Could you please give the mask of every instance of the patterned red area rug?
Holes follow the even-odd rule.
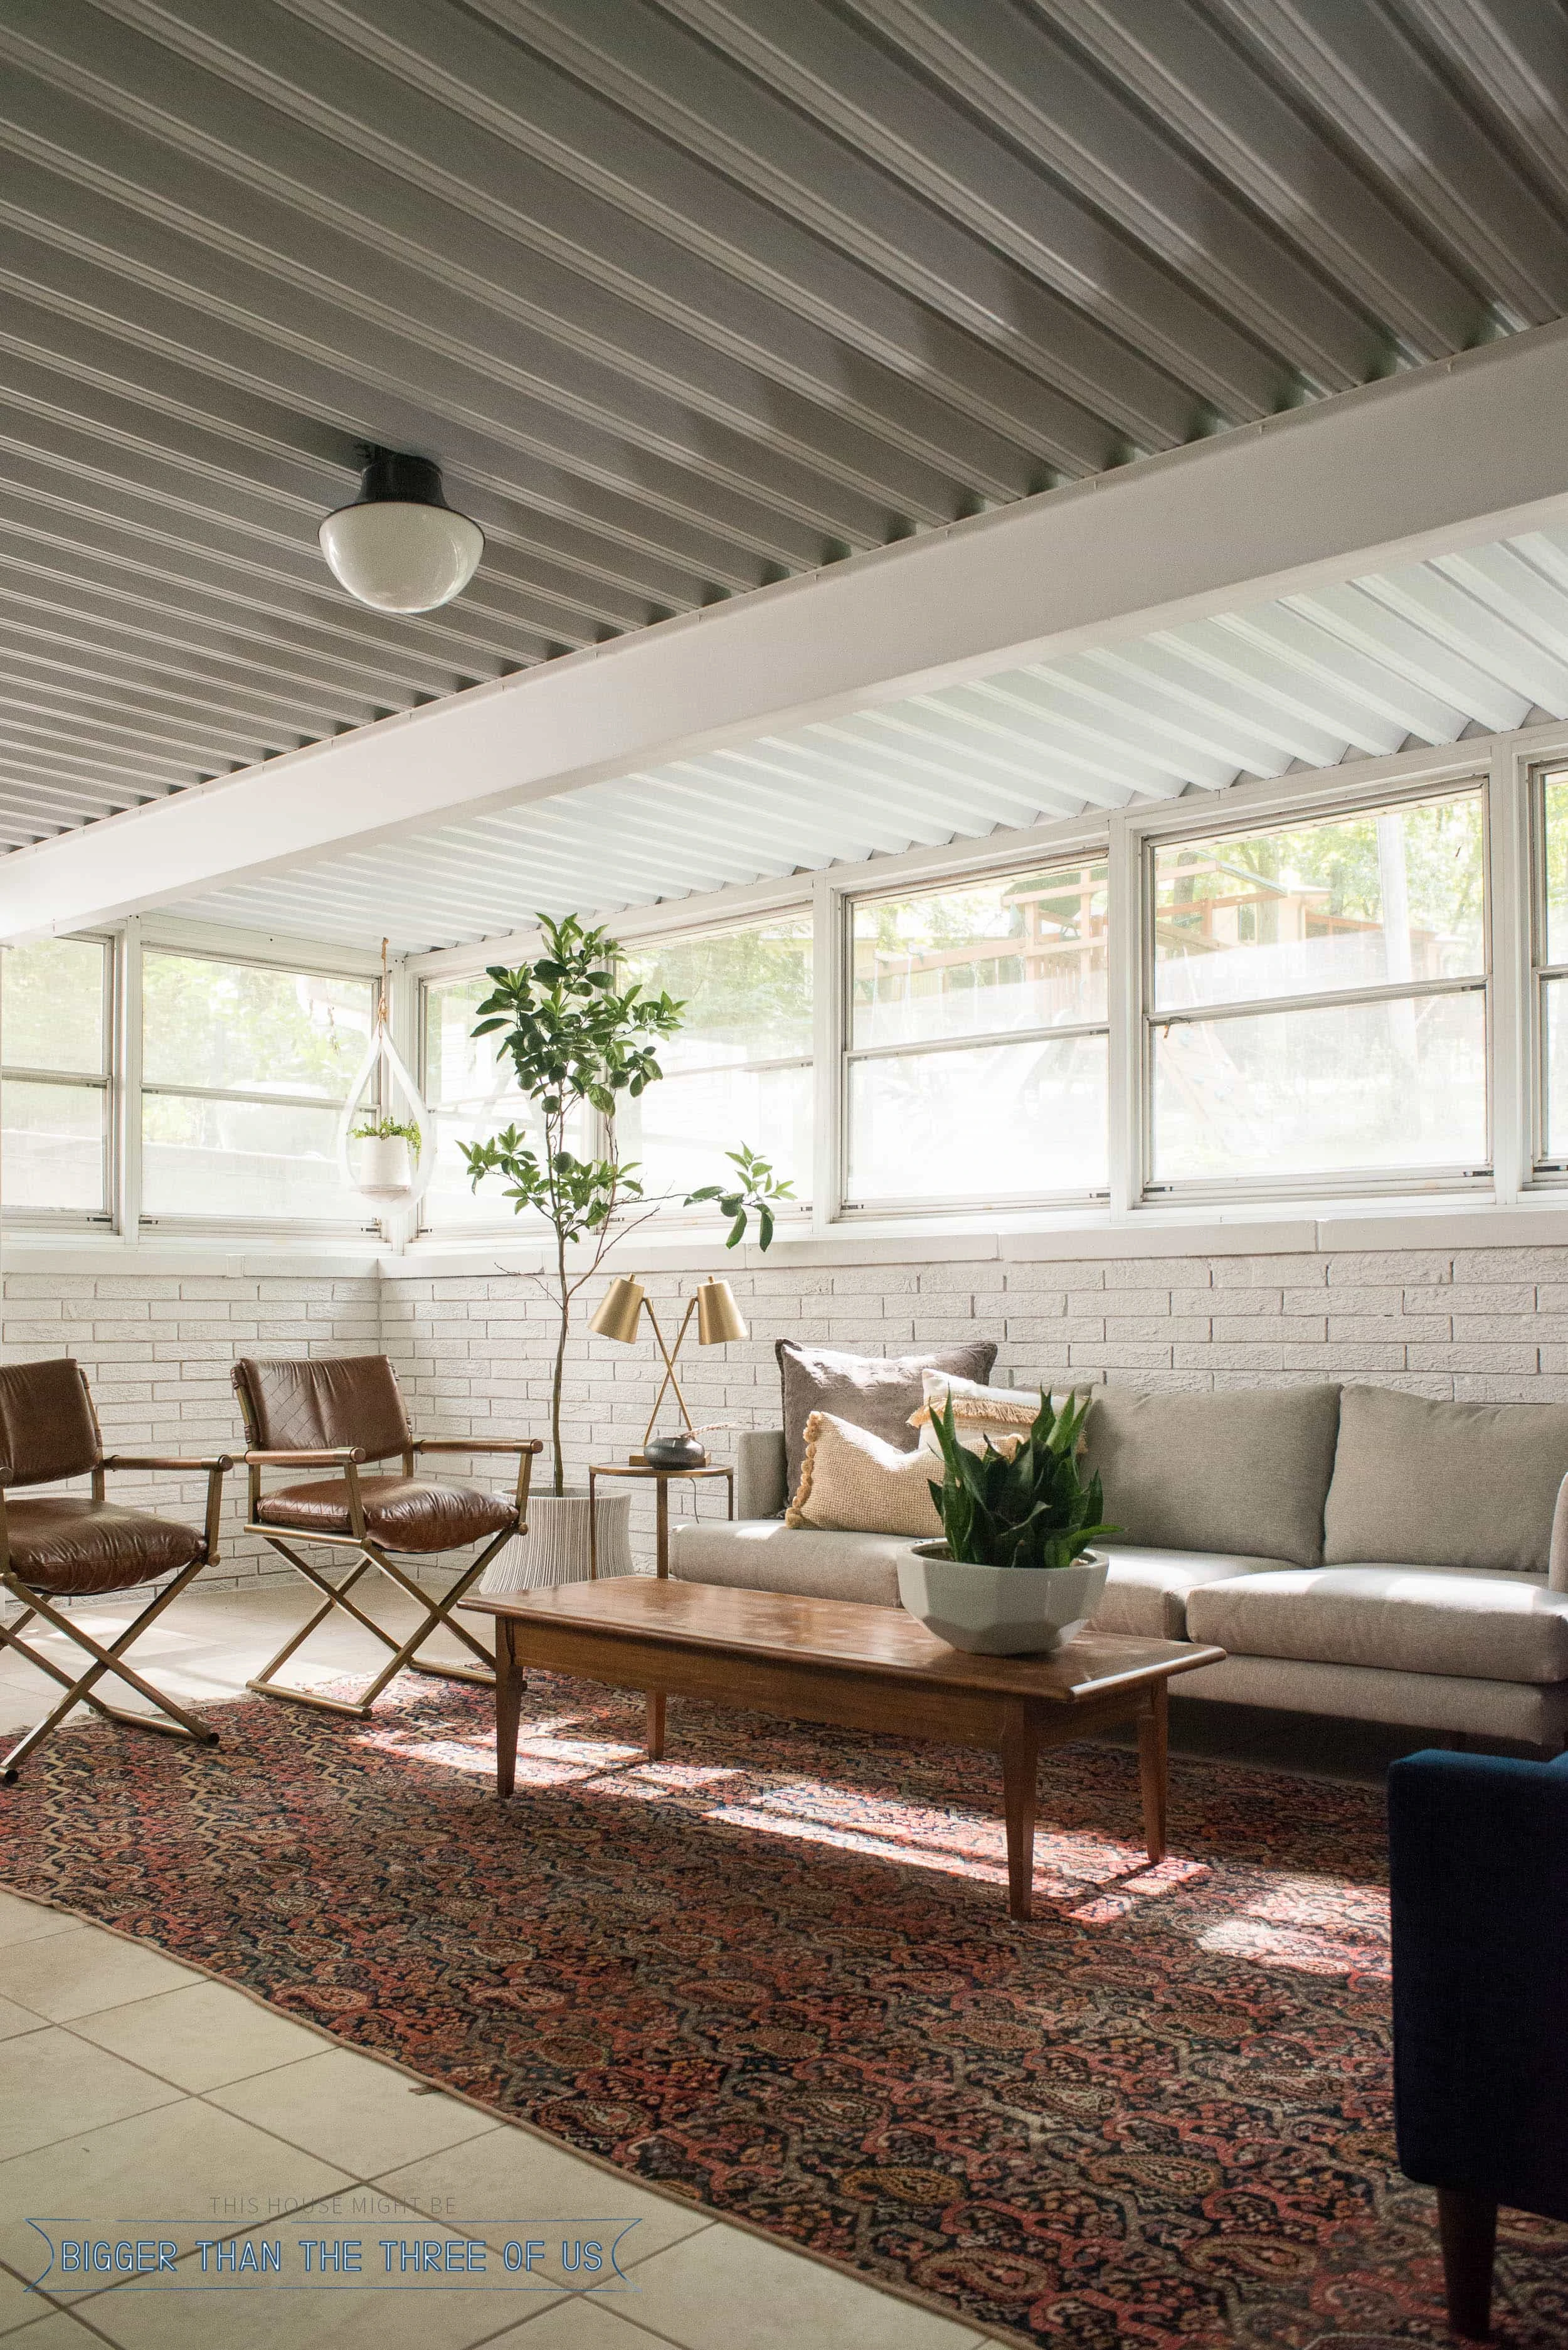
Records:
[[[488,1699],[459,1686],[410,1679],[368,1726],[255,1700],[227,1707],[216,1754],[88,1727],[62,1735],[5,1797],[8,1884],[89,1914],[611,2162],[989,2327],[1075,2350],[1283,2350],[1446,2341],[1431,2199],[1393,2169],[1382,1803],[1375,1793],[1179,1760],[1173,1770],[1173,1859],[1150,1869],[1140,1851],[1136,1765],[1117,1748],[1060,1749],[1044,1761],[1034,1924],[1007,1919],[997,1770],[990,1758],[672,1705],[669,1761],[641,1760],[639,1707],[584,1684],[535,1678],[527,1693],[515,1803],[496,1811]],[[1530,2350],[1568,2342],[1567,2231],[1518,2219],[1505,2229],[1499,2338]]]

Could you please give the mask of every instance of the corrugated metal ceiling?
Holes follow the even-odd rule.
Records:
[[[17,845],[652,619],[1568,312],[1568,22],[1553,0],[0,0],[0,844]],[[490,538],[485,564],[461,602],[426,619],[390,620],[355,606],[328,579],[314,543],[318,515],[348,494],[364,441],[432,454]],[[1107,778],[1059,748],[1051,792],[1113,790],[1169,767],[1129,720]],[[893,724],[885,715],[822,753],[832,774],[884,775]],[[983,772],[999,808],[1038,805],[1023,730]],[[904,828],[934,827],[906,757]],[[829,839],[801,807],[800,862]],[[593,794],[552,812],[566,844]],[[749,861],[714,835],[714,869]]]
[[[888,705],[295,868],[182,906],[202,919],[370,945],[386,933],[401,951],[467,942],[527,925],[535,910],[607,910],[1106,808],[1392,752],[1568,716],[1568,528],[1547,530]]]

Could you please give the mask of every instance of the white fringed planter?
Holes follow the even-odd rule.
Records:
[[[480,1586],[483,1593],[492,1596],[587,1579],[591,1568],[589,1503],[587,1489],[568,1489],[562,1496],[533,1490],[527,1506],[528,1533],[511,1541],[488,1568]],[[601,1495],[597,1498],[597,1575],[602,1579],[633,1573],[629,1537],[630,1493]]]

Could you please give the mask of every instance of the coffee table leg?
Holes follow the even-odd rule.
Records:
[[[662,1758],[664,1751],[666,1713],[666,1700],[664,1692],[649,1692],[647,1700],[647,1760],[657,1761]]]
[[[1001,1747],[1008,1869],[1010,1916],[1016,1920],[1029,1920],[1033,1914],[1033,1846],[1037,1796],[1038,1730],[1028,1708],[1010,1706],[1004,1720]]]
[[[515,1627],[507,1618],[496,1618],[495,1655],[497,1794],[499,1801],[512,1797],[514,1791],[523,1679],[517,1655]]]
[[[1165,1858],[1167,1842],[1168,1783],[1168,1690],[1165,1681],[1152,1685],[1147,1694],[1147,1710],[1139,1719],[1140,1778],[1147,1853],[1151,1864]]]

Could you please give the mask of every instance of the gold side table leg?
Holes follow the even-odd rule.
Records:
[[[588,1471],[589,1523],[589,1581],[597,1580],[596,1471],[591,1466]]]

